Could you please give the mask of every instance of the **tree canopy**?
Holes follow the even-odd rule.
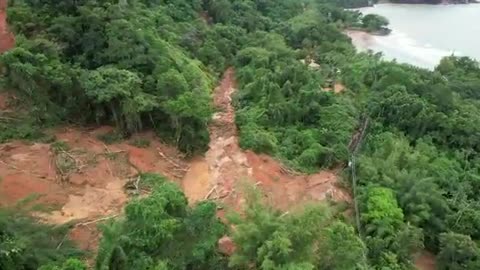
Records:
[[[241,147],[274,156],[290,167],[303,172],[313,172],[323,168],[344,168],[346,178],[355,172],[346,166],[355,154],[360,227],[355,232],[347,219],[334,218],[322,207],[309,208],[286,216],[255,202],[251,210],[234,220],[237,230],[232,232],[215,217],[216,205],[210,202],[188,207],[184,196],[176,186],[161,181],[150,197],[134,200],[126,208],[124,217],[104,225],[102,242],[96,263],[97,269],[243,269],[253,266],[259,269],[412,269],[415,253],[424,248],[438,255],[438,269],[478,269],[480,230],[480,140],[480,67],[478,62],[467,57],[445,57],[433,71],[382,60],[381,55],[357,52],[343,31],[350,27],[373,31],[388,26],[384,18],[342,9],[365,1],[295,0],[171,0],[77,1],[17,0],[9,3],[9,22],[17,37],[17,46],[0,56],[3,83],[22,101],[25,115],[18,121],[0,121],[0,141],[16,138],[31,139],[41,136],[41,128],[66,123],[83,125],[112,124],[125,136],[149,128],[187,153],[203,152],[209,143],[207,126],[213,114],[211,92],[221,73],[229,66],[235,67],[238,91],[233,99]],[[23,238],[21,226],[11,226],[7,216],[0,216],[0,267],[16,266],[34,270],[42,264],[47,269],[83,269],[75,257],[63,249],[52,257],[44,256],[38,246],[49,252],[53,244],[44,245],[42,237]],[[218,253],[215,242],[224,234],[231,234],[238,247],[230,259]],[[369,124],[357,153],[351,151],[365,118]]]

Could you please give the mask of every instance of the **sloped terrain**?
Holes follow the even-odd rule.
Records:
[[[276,207],[285,210],[305,202],[329,199],[336,201],[351,201],[349,193],[338,186],[338,176],[336,171],[321,171],[312,175],[304,175],[289,170],[279,162],[269,156],[248,151],[243,151],[240,147],[238,141],[237,128],[235,124],[235,113],[232,104],[232,96],[236,90],[234,71],[231,67],[226,71],[220,84],[214,91],[214,104],[219,111],[214,115],[209,129],[211,141],[206,156],[192,166],[183,183],[184,189],[191,202],[207,198],[218,199],[223,203],[237,209],[241,206],[242,200],[241,190],[239,184],[246,181],[261,188],[265,195],[267,201]],[[194,180],[197,175],[199,182]],[[206,169],[208,165],[208,173]]]
[[[140,138],[152,141],[147,148],[140,148],[130,145],[129,142],[107,145],[98,139],[98,135],[110,130],[109,128],[102,128],[91,130],[82,130],[70,128],[54,131],[56,139],[65,149],[58,149],[57,144],[36,143],[32,144],[17,141],[4,144],[0,146],[0,175],[2,180],[0,184],[0,204],[5,206],[12,205],[22,200],[29,199],[33,203],[43,205],[46,211],[38,212],[38,217],[49,223],[60,224],[68,222],[78,223],[72,233],[73,238],[77,240],[82,248],[92,248],[91,243],[96,237],[96,220],[103,218],[120,214],[122,209],[128,198],[125,187],[129,182],[134,181],[140,172],[156,172],[178,182],[186,171],[178,166],[187,166],[182,160],[174,158],[180,156],[176,150],[161,143],[154,139],[154,134],[145,134],[137,135],[133,140]]]
[[[0,0],[0,53],[1,53],[13,47],[15,43],[15,38],[13,34],[8,30],[7,19],[6,11],[7,7],[7,0]]]
[[[199,157],[186,161],[178,151],[162,143],[151,133],[138,134],[128,141],[107,145],[97,137],[112,131],[110,127],[104,127],[87,130],[72,128],[59,129],[49,132],[57,138],[55,143],[29,143],[16,141],[0,145],[0,174],[2,178],[0,185],[0,205],[11,205],[31,197],[35,203],[45,205],[50,211],[37,213],[45,222],[60,224],[73,221],[80,224],[72,232],[72,237],[78,241],[81,247],[88,249],[96,247],[96,220],[118,215],[129,198],[124,188],[129,182],[134,181],[139,173],[152,172],[163,175],[182,186],[185,193],[191,203],[207,199],[213,199],[235,209],[240,209],[242,201],[240,182],[248,182],[261,188],[268,202],[280,209],[287,210],[302,203],[314,200],[332,199],[336,201],[350,201],[349,193],[337,186],[338,177],[335,171],[323,171],[310,176],[298,174],[287,169],[274,159],[268,156],[242,150],[239,146],[231,97],[235,91],[234,69],[228,69],[219,87],[214,90],[214,103],[218,110],[209,127],[211,140],[205,157]],[[140,139],[150,141],[148,147],[142,148],[136,147],[128,143]]]

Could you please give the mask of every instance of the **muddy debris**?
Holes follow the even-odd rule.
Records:
[[[225,73],[221,82],[214,92],[214,104],[219,112],[214,114],[209,130],[211,140],[206,155],[195,160],[187,173],[183,183],[184,190],[191,204],[203,199],[212,199],[239,211],[245,202],[238,183],[245,181],[260,188],[264,194],[268,203],[280,209],[288,209],[310,201],[334,200],[351,202],[350,194],[338,185],[338,171],[329,170],[321,171],[312,175],[305,175],[289,169],[276,160],[266,155],[257,154],[251,151],[244,151],[239,147],[238,131],[235,122],[235,111],[232,104],[232,97],[236,90],[236,85],[233,68],[229,68]]]
[[[236,245],[235,244],[231,238],[227,236],[225,236],[218,240],[218,246],[219,252],[227,256],[230,256],[234,254],[236,249]]]
[[[188,165],[186,161],[180,160],[182,155],[173,148],[158,141],[152,133],[139,134],[135,136],[151,141],[150,146],[143,148],[137,148],[125,142],[118,143],[107,146],[96,137],[112,128],[102,127],[89,130],[73,128],[66,128],[50,131],[57,139],[57,143],[49,144],[39,143],[31,144],[24,142],[16,141],[0,145],[0,205],[5,206],[15,205],[19,201],[34,197],[33,203],[47,206],[49,210],[35,213],[42,221],[54,224],[62,224],[66,222],[87,222],[96,220],[121,213],[124,206],[129,201],[129,195],[125,189],[125,184],[131,179],[144,172],[158,173],[176,181],[183,178]],[[96,248],[95,239],[98,235],[95,223],[82,228],[75,228],[71,233],[81,247]],[[185,166],[184,170],[179,170],[178,166]]]

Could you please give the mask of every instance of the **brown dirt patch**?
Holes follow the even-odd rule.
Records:
[[[70,238],[77,243],[78,243],[80,249],[85,250],[97,250],[98,248],[99,243],[100,233],[96,225],[97,224],[94,224],[90,226],[77,226],[73,228],[70,232]]]
[[[40,195],[39,202],[51,204],[62,204],[66,201],[66,197],[63,193],[63,187],[55,182],[55,170],[51,165],[51,157],[49,154],[49,145],[41,144],[26,145],[18,142],[11,143],[0,145],[0,205],[11,205],[18,201],[26,198],[32,195]]]
[[[0,0],[0,53],[2,53],[8,50],[13,47],[14,47],[15,43],[15,38],[13,34],[8,30],[7,19],[7,15],[6,11],[7,7],[7,0]]]
[[[334,92],[336,93],[340,93],[344,91],[346,87],[342,84],[340,83],[336,83],[334,86]]]
[[[315,174],[310,175],[298,174],[290,172],[283,167],[281,163],[266,155],[258,155],[248,150],[247,155],[248,161],[253,169],[253,178],[257,181],[257,185],[261,187],[264,192],[267,199],[271,204],[281,209],[286,210],[297,205],[311,201],[320,201],[328,199],[339,202],[344,201],[351,202],[350,194],[338,186],[338,177],[336,171],[321,171]]]
[[[361,51],[366,50],[375,42],[374,37],[375,36],[367,32],[358,30],[347,30],[343,32],[346,35],[351,39],[352,43],[355,47],[360,49]]]
[[[128,198],[124,191],[124,181],[119,180],[117,181],[112,181],[103,188],[96,188],[87,185],[81,194],[76,195],[72,194],[68,196],[68,200],[59,211],[54,211],[45,216],[44,216],[49,223],[62,224],[74,220],[86,220],[103,216],[113,215],[121,211],[121,207],[126,203]]]
[[[50,212],[35,214],[47,222],[57,224],[73,221],[86,222],[121,213],[124,204],[128,201],[128,197],[124,190],[124,186],[129,180],[140,172],[152,172],[164,175],[174,180],[182,179],[186,170],[178,166],[186,166],[179,153],[155,139],[154,135],[150,133],[136,135],[151,142],[150,146],[143,148],[134,147],[125,142],[110,145],[106,145],[97,139],[97,135],[109,131],[111,128],[101,128],[90,130],[82,130],[70,128],[53,131],[59,141],[65,142],[68,146],[68,150],[55,153],[49,144],[29,144],[21,142],[13,142],[0,145],[0,200],[0,204],[5,206],[12,205],[34,194],[41,195],[35,202],[55,206],[58,210]],[[98,233],[95,228],[96,224],[91,224],[85,228],[75,228],[71,234],[81,247],[96,248]],[[74,167],[66,175],[57,168],[59,158],[67,158],[73,161]]]
[[[211,188],[210,185],[210,181],[209,166],[204,158],[196,158],[191,161],[189,170],[187,172],[182,182],[182,188],[190,203],[193,204],[200,201],[205,199],[205,197],[208,193]]]
[[[235,123],[235,112],[231,101],[232,95],[235,91],[235,85],[234,70],[230,67],[225,73],[220,85],[214,91],[214,105],[219,111],[213,115],[213,120],[209,128],[210,138],[209,149],[205,155],[205,159],[208,165],[209,177],[208,189],[205,185],[201,185],[202,189],[197,196],[219,199],[225,203],[232,206],[238,205],[240,198],[235,190],[236,182],[242,178],[251,176],[251,171],[248,165],[246,156],[241,150],[238,143],[237,130]]]
[[[218,246],[219,252],[223,254],[228,256],[232,256],[235,252],[236,248],[235,244],[231,238],[227,236],[225,236],[218,240]]]
[[[52,205],[61,205],[67,202],[67,197],[64,193],[61,186],[47,181],[48,180],[43,180],[36,179],[24,174],[12,172],[5,174],[2,173],[2,179],[0,183],[0,205],[7,205],[11,202],[17,202],[30,196],[35,195],[39,195],[37,202]]]
[[[435,257],[432,253],[425,251],[423,251],[417,258],[415,261],[415,267],[420,270],[435,270],[436,268],[436,262]]]

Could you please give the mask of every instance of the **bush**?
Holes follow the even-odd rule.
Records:
[[[141,148],[147,148],[149,147],[151,143],[148,139],[142,138],[137,138],[139,139],[134,139],[134,140],[130,142],[130,144],[136,147]]]
[[[47,137],[46,135],[35,121],[27,119],[21,119],[12,121],[5,122],[0,122],[0,143],[6,142],[10,140],[23,140],[34,141],[41,140]]]
[[[82,255],[80,251],[74,247],[73,243],[66,237],[68,230],[68,226],[52,226],[41,223],[29,216],[30,213],[18,208],[8,209],[0,208],[0,269],[5,270],[24,270],[37,269],[41,266],[60,261],[64,261],[68,258],[75,257]]]
[[[150,196],[136,199],[129,202],[125,209],[125,218],[111,221],[102,227],[103,234],[96,262],[96,270],[113,269],[156,269],[160,261],[163,269],[216,269],[220,265],[225,265],[225,259],[216,252],[218,239],[225,233],[225,227],[216,216],[217,206],[212,202],[203,202],[193,207],[189,207],[185,196],[176,184],[166,181],[160,176],[151,174],[142,175],[142,180],[148,182],[155,182],[155,186]]]
[[[82,262],[80,260],[74,259],[68,259],[68,260],[64,262],[61,266],[59,266],[55,264],[51,264],[44,266],[41,267],[37,270],[87,270],[87,266]]]
[[[315,144],[303,151],[295,160],[295,162],[299,168],[301,168],[304,170],[311,170],[311,168],[326,167],[333,165],[333,150],[329,148],[325,147],[319,144]]]
[[[140,186],[143,187],[150,189],[163,184],[169,180],[165,177],[161,175],[154,173],[144,173],[140,175]]]
[[[70,146],[64,141],[57,141],[51,144],[51,149],[56,153],[57,153],[70,150]]]
[[[98,135],[97,138],[107,144],[112,144],[120,142],[124,140],[125,138],[125,137],[121,132],[117,131],[112,131],[110,132]]]
[[[248,125],[250,126],[243,127],[240,133],[240,146],[245,149],[251,149],[256,152],[260,152],[274,154],[277,149],[277,141],[276,137],[267,131],[263,130],[258,127],[253,125]]]

